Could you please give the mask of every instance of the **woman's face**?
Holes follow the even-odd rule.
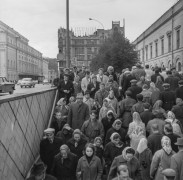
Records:
[[[63,158],[67,158],[67,151],[65,149],[61,149],[63,150],[60,150],[61,155]]]
[[[55,116],[57,120],[58,119],[61,119],[61,113],[59,112],[57,112]]]
[[[119,130],[121,127],[121,123],[116,123],[115,128],[117,130]]]
[[[129,161],[135,156],[133,154],[129,153],[127,153],[126,156],[127,161]]]
[[[96,146],[100,146],[101,145],[101,141],[99,140],[98,140],[95,142]]]
[[[86,149],[86,155],[89,157],[91,157],[93,154],[94,153],[92,148],[88,147]]]
[[[91,119],[94,120],[96,119],[96,114],[94,113],[93,112],[90,116]]]
[[[79,141],[81,138],[80,134],[74,134],[74,139],[76,142],[80,142]]]
[[[114,144],[117,144],[115,145],[119,144],[120,140],[120,138],[117,138],[113,140]]]
[[[110,91],[109,93],[110,93],[109,95],[112,99],[114,96],[114,91]]]
[[[103,104],[106,108],[108,104],[108,102],[107,101],[103,101]]]

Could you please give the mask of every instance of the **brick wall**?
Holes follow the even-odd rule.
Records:
[[[39,144],[41,139],[43,135],[43,130],[47,127],[53,103],[56,91],[55,88],[51,90],[46,90],[42,92],[39,92],[8,99],[0,100],[0,180],[24,180],[32,164],[39,154]]]

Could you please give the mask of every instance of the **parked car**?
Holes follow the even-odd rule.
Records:
[[[23,87],[31,87],[29,88],[34,87],[35,87],[35,82],[31,79],[33,78],[23,78],[20,84],[21,89]]]
[[[43,85],[48,84],[50,84],[48,80],[46,79],[43,80]]]
[[[5,78],[7,77],[0,77],[0,93],[7,93],[8,91],[9,94],[13,94],[13,93],[15,89],[15,84],[10,82],[7,82],[9,81]]]

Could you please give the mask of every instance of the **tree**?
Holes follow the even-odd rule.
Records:
[[[99,67],[103,67],[105,69],[110,65],[114,67],[116,71],[121,72],[121,70],[128,67],[129,68],[138,62],[137,53],[134,49],[134,45],[130,43],[128,39],[124,38],[125,37],[121,34],[117,32],[114,32],[112,36],[105,40],[105,41],[101,47],[100,46],[99,52],[96,56],[92,61],[90,67],[91,65],[91,69],[94,73]]]

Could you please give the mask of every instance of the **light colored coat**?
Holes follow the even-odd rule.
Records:
[[[175,180],[182,180],[183,178],[183,150],[179,151],[176,155],[175,153],[171,158],[171,163],[170,168],[175,170],[176,172],[176,176]]]
[[[102,79],[98,73],[97,75],[97,81],[101,83],[102,82],[106,84],[108,81],[108,76],[104,75],[103,74]]]
[[[88,85],[91,81],[91,79],[89,77],[88,79],[85,77],[84,77],[81,82],[81,88],[84,93],[87,89]]]
[[[90,163],[89,164],[86,158],[86,156],[84,156],[79,159],[77,168],[76,172],[78,179],[79,180],[101,180],[102,172],[103,172],[102,168],[101,161],[98,157],[94,155]],[[82,175],[77,175],[80,173]]]

